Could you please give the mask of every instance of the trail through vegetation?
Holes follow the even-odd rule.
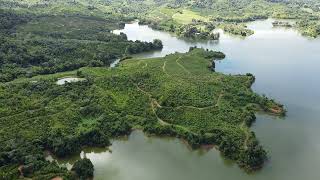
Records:
[[[23,173],[27,177],[34,178],[55,177],[59,176],[64,178],[73,176],[68,171],[44,160],[43,149],[49,150],[57,156],[63,157],[80,151],[82,146],[106,146],[110,144],[109,139],[129,134],[132,129],[141,129],[148,134],[177,137],[186,140],[192,148],[196,148],[202,145],[215,144],[224,156],[234,160],[248,171],[261,167],[266,157],[266,153],[248,128],[255,119],[254,113],[259,105],[267,112],[275,108],[281,109],[280,116],[284,111],[282,106],[267,98],[259,96],[250,90],[254,77],[250,75],[226,75],[211,71],[207,65],[212,59],[220,56],[220,52],[208,51],[201,49],[193,48],[187,53],[176,53],[165,57],[145,60],[135,59],[128,59],[120,62],[118,68],[88,67],[66,73],[37,76],[30,79],[18,79],[14,81],[0,84],[0,126],[5,127],[0,130],[0,141],[4,144],[0,148],[0,159],[2,176],[9,177],[16,177],[19,165],[25,169],[32,166],[30,173]],[[57,85],[56,82],[62,75],[72,77],[79,76],[87,80]],[[183,62],[184,70],[177,62]],[[168,66],[164,67],[164,61]],[[164,73],[164,68],[168,75]],[[188,69],[188,74],[184,69]]]

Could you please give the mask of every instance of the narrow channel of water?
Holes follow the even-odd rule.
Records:
[[[146,26],[140,26],[136,23],[126,25],[124,29],[118,32],[124,32],[130,40],[151,41],[156,38],[162,40],[164,47],[162,51],[151,52],[137,55],[139,57],[158,57],[175,52],[187,52],[190,46],[195,46],[222,51],[227,55],[226,59],[217,64],[217,70],[226,73],[252,73],[257,77],[253,88],[256,92],[272,97],[284,104],[289,112],[286,118],[280,119],[265,115],[257,115],[257,122],[253,125],[253,129],[261,142],[269,152],[270,160],[262,170],[254,174],[249,175],[245,173],[234,164],[223,159],[216,150],[204,151],[191,151],[183,143],[176,139],[149,138],[144,136],[141,132],[135,132],[125,141],[114,141],[111,147],[112,153],[106,150],[98,151],[96,149],[86,150],[85,155],[92,160],[95,167],[95,180],[130,180],[134,179],[149,180],[173,179],[178,180],[195,180],[220,179],[231,180],[235,179],[242,180],[248,179],[263,180],[315,180],[320,178],[319,164],[320,160],[320,130],[320,77],[320,39],[312,39],[303,37],[297,32],[291,29],[279,28],[272,28],[272,19],[248,23],[249,28],[254,30],[255,34],[244,39],[227,35],[222,33],[220,41],[196,41],[179,39],[168,33],[153,30]]]
[[[117,59],[109,65],[111,66],[109,67],[113,68],[117,66],[118,63],[119,65],[120,59]]]

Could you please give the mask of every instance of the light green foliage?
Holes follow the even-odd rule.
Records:
[[[236,35],[245,36],[243,37],[249,36],[255,33],[251,30],[246,28],[244,25],[234,24],[224,24],[219,26],[226,32],[229,33]]]
[[[162,58],[148,59],[131,59],[123,61],[117,69],[85,67],[72,75],[80,74],[88,80],[60,85],[55,84],[57,75],[48,75],[31,79],[23,79],[0,85],[0,126],[3,127],[0,132],[1,142],[7,146],[13,141],[21,140],[31,143],[15,147],[25,153],[21,157],[28,156],[28,151],[23,151],[25,147],[32,148],[32,152],[38,152],[42,149],[48,149],[58,156],[66,156],[79,151],[82,146],[109,146],[109,139],[128,134],[133,127],[143,129],[146,133],[179,137],[188,141],[192,147],[198,147],[203,144],[216,144],[225,156],[236,161],[248,170],[258,168],[263,164],[265,157],[265,152],[258,143],[249,146],[252,141],[257,141],[248,128],[254,120],[254,114],[255,106],[260,107],[268,112],[276,108],[280,110],[278,114],[283,112],[282,106],[266,98],[255,94],[250,88],[254,78],[251,74],[234,76],[213,72],[207,67],[213,59],[223,57],[222,53],[192,48],[190,52],[185,54],[177,53]],[[8,161],[7,157],[8,149],[0,149],[0,165],[29,165],[24,161]],[[258,159],[255,163],[249,162],[248,155]],[[257,153],[251,154],[250,148],[256,149],[261,148]],[[43,166],[39,165],[35,172],[42,171]],[[35,176],[31,171],[29,177]]]
[[[208,21],[209,19],[205,17],[203,17],[199,15],[195,12],[188,10],[186,10],[184,9],[179,11],[173,15],[172,16],[173,20],[179,23],[180,24],[188,24],[190,23],[194,20]]]

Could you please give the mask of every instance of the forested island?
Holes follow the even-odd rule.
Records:
[[[111,145],[109,140],[128,135],[137,128],[150,135],[175,137],[184,140],[193,148],[198,148],[204,145],[214,145],[225,157],[234,161],[246,171],[254,171],[261,168],[267,158],[267,153],[249,128],[255,119],[255,112],[260,111],[279,116],[286,114],[284,107],[273,100],[255,93],[250,89],[256,78],[250,73],[243,75],[228,75],[214,71],[214,61],[225,57],[224,53],[193,47],[187,53],[174,53],[161,58],[145,59],[128,58],[131,54],[163,49],[162,40],[156,39],[151,42],[130,41],[124,33],[117,35],[111,32],[123,27],[125,23],[138,19],[143,23],[165,31],[170,31],[186,38],[193,38],[218,40],[220,35],[213,31],[219,27],[230,33],[245,36],[253,34],[251,30],[247,29],[244,22],[269,17],[270,12],[259,6],[273,4],[280,9],[289,7],[286,3],[259,1],[252,5],[244,3],[243,7],[251,6],[254,10],[248,15],[249,7],[241,14],[233,15],[221,8],[216,13],[211,6],[206,5],[211,2],[194,1],[190,4],[179,1],[152,1],[147,5],[142,1],[98,1],[72,0],[68,1],[52,0],[18,1],[12,0],[0,0],[0,169],[0,179],[17,179],[21,178],[44,179],[84,179],[92,177],[94,168],[89,159],[79,160],[70,171],[54,162],[50,162],[45,159],[45,152],[49,152],[58,157],[66,157],[80,152],[83,147],[107,147]],[[65,77],[80,78],[82,81],[58,84],[58,80]],[[122,59],[118,67],[109,69],[109,65],[116,59]],[[236,8],[235,2],[229,1],[227,8]],[[319,32],[307,24],[302,27],[311,28],[310,32]],[[318,22],[311,20],[306,22],[313,23],[315,28]],[[292,15],[285,11],[279,15]],[[295,12],[301,12],[292,7]]]

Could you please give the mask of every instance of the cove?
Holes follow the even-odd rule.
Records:
[[[320,82],[319,78],[320,56],[320,39],[310,39],[302,36],[297,32],[291,29],[272,27],[272,19],[248,23],[248,27],[256,33],[244,39],[222,33],[220,41],[197,41],[180,39],[171,34],[153,30],[146,26],[141,26],[136,23],[126,25],[124,29],[114,33],[124,32],[130,40],[151,41],[156,38],[162,40],[164,47],[162,51],[152,52],[136,55],[143,58],[160,57],[175,52],[187,52],[190,46],[196,46],[224,52],[228,57],[217,64],[217,71],[234,74],[253,73],[257,79],[253,87],[254,91],[275,98],[285,105],[288,112],[285,118],[281,119],[258,113],[256,122],[252,127],[261,143],[268,150],[269,160],[261,171],[248,175],[234,164],[223,159],[215,148],[206,152],[202,150],[191,151],[184,143],[177,139],[168,139],[144,136],[141,132],[135,131],[125,140],[115,140],[110,148],[112,153],[105,149],[88,149],[82,154],[91,159],[95,168],[95,179],[127,180],[136,179],[148,180],[173,179],[183,180],[204,179],[250,179],[267,180],[271,179],[288,180],[308,180],[319,179],[320,173],[318,169],[320,148],[319,129],[320,106],[318,102],[320,98]],[[61,164],[74,162],[72,158],[60,162]]]

